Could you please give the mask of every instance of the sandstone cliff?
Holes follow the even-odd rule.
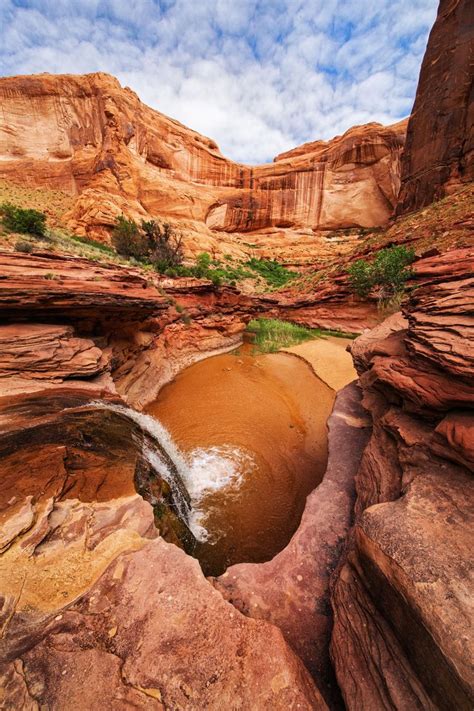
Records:
[[[132,402],[138,407],[180,368],[204,355],[234,346],[243,327],[242,299],[233,289],[216,290],[211,284],[188,282],[184,294],[166,295],[161,287],[133,270],[51,255],[22,255],[3,252],[0,256],[0,298],[3,322],[0,328],[0,455],[2,466],[0,561],[1,613],[0,671],[2,707],[9,708],[115,708],[228,708],[327,709],[307,670],[286,644],[278,628],[243,616],[206,582],[197,562],[163,537],[176,541],[183,532],[174,514],[176,502],[162,471],[151,470],[143,454],[143,431],[121,411],[107,408]],[[148,499],[161,502],[165,512],[155,521],[152,507],[136,491],[145,487]],[[181,313],[193,321],[184,323]]]
[[[348,709],[471,709],[474,700],[473,643],[469,622],[472,617],[472,577],[469,571],[474,507],[473,455],[474,341],[474,254],[472,250],[457,250],[418,263],[417,270],[424,281],[404,310],[405,318],[397,314],[354,343],[352,353],[360,375],[364,404],[373,417],[373,431],[356,477],[356,521],[342,564],[333,581],[332,599],[334,623],[331,647],[337,678]]]
[[[75,196],[74,204],[66,216],[67,225],[76,231],[106,238],[115,217],[122,212],[135,218],[151,216],[179,221],[186,230],[190,249],[198,240],[201,249],[218,242],[213,235],[225,233],[242,233],[269,230],[274,239],[284,240],[287,232],[308,231],[384,224],[392,212],[399,191],[399,160],[404,141],[406,121],[387,128],[375,123],[354,128],[331,141],[311,143],[277,157],[274,163],[253,167],[234,163],[224,158],[214,142],[144,105],[130,89],[121,87],[117,80],[105,74],[81,75],[35,75],[0,79],[0,176],[31,186],[58,189]]]
[[[474,180],[474,107],[473,84],[474,62],[474,4],[469,0],[441,0],[437,19],[431,32],[426,53],[423,60],[414,107],[408,125],[406,145],[402,161],[402,187],[397,210],[399,214],[422,207],[459,188],[460,184]]]

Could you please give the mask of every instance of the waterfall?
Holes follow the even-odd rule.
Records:
[[[89,407],[115,413],[138,425],[140,432],[144,436],[144,440],[141,444],[143,457],[157,474],[166,481],[170,488],[173,496],[173,501],[180,517],[187,525],[197,540],[202,542],[208,540],[209,535],[206,529],[201,524],[202,513],[198,507],[198,501],[194,501],[189,492],[192,487],[192,476],[188,462],[164,426],[154,417],[134,410],[127,406],[99,401],[94,401],[83,407]]]
[[[194,449],[187,457],[182,453],[165,427],[154,417],[135,410],[127,406],[103,401],[93,401],[76,409],[90,408],[114,413],[138,426],[140,437],[138,442],[143,458],[156,473],[169,485],[177,514],[199,542],[212,542],[215,536],[205,528],[206,512],[204,502],[207,496],[221,489],[228,489],[229,495],[233,495],[242,483],[244,470],[252,471],[257,466],[251,455],[238,447],[225,445]],[[149,501],[153,505],[158,501]]]

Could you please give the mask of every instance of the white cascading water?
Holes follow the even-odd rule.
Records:
[[[158,444],[157,449],[145,443],[143,449],[143,456],[150,465],[170,486],[180,517],[186,522],[196,539],[201,542],[208,541],[211,536],[204,525],[206,515],[202,508],[202,502],[207,495],[224,488],[236,491],[242,481],[244,467],[248,470],[253,468],[253,459],[249,454],[235,447],[225,446],[194,449],[187,458],[180,450],[165,427],[154,417],[134,410],[125,406],[97,401],[89,404],[95,408],[117,413],[138,425],[141,431],[147,434],[150,441]],[[160,450],[163,450],[171,461],[189,497],[189,504],[174,473]]]

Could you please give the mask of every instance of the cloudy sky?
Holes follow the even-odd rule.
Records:
[[[338,135],[351,126],[373,120],[388,124],[408,115],[413,102],[419,70],[430,28],[436,15],[437,0],[0,0],[0,24],[3,33],[0,48],[0,75],[52,72],[83,73],[102,70],[113,74],[138,93],[142,101],[216,140],[227,157],[252,164],[271,160],[274,155],[306,141]]]

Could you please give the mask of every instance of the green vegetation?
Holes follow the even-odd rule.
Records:
[[[261,318],[250,321],[247,327],[247,331],[254,335],[254,343],[258,351],[262,353],[270,353],[299,344],[303,342],[327,336],[334,336],[350,338],[354,338],[355,334],[346,333],[316,329],[312,329],[281,320]]]
[[[0,213],[4,225],[9,231],[34,235],[43,238],[46,234],[46,216],[44,213],[34,209],[25,209],[14,205],[8,202],[5,202],[0,205]]]
[[[211,257],[210,253],[204,252],[198,255],[194,265],[187,266],[181,265],[165,270],[165,275],[172,277],[183,276],[208,279],[217,285],[224,283],[234,285],[238,281],[260,277],[271,287],[279,287],[298,276],[297,272],[292,272],[279,263],[273,260],[257,259],[253,258],[243,263],[234,262],[230,255],[225,255],[225,264]]]
[[[109,255],[115,255],[115,250],[110,246],[106,244],[97,241],[91,238],[78,235],[71,235],[70,239],[75,240],[74,241]]]
[[[247,267],[264,278],[268,285],[275,287],[279,287],[283,286],[293,279],[299,276],[299,274],[288,269],[278,262],[274,260],[270,260],[251,258],[246,264]]]
[[[384,303],[393,299],[399,300],[405,289],[405,284],[412,274],[412,270],[408,267],[415,260],[415,253],[413,249],[402,246],[393,246],[379,251],[372,262],[359,259],[348,267],[349,281],[353,291],[362,298],[367,298],[372,293],[376,293],[379,302]]]
[[[118,253],[126,257],[131,257],[140,262],[152,264],[159,273],[164,273],[169,269],[175,269],[183,263],[182,235],[172,228],[169,223],[160,223],[154,220],[144,221],[139,225],[133,220],[122,215],[117,218],[112,234],[112,241]]]
[[[248,270],[241,264],[230,264],[229,262],[222,264],[219,260],[213,259],[210,254],[205,251],[197,255],[195,264],[186,266],[182,265],[166,269],[164,273],[170,277],[192,277],[202,279],[208,279],[218,286],[223,283],[231,283],[246,278],[250,278],[255,275]]]
[[[50,231],[46,234],[45,215],[37,210],[20,208],[6,202],[0,205],[0,213],[7,231],[22,231],[28,236],[14,245],[17,251],[27,253],[35,249],[36,242],[43,241],[41,248],[68,252],[97,261],[128,262],[146,269],[152,269],[171,278],[182,277],[191,277],[210,280],[214,285],[228,284],[232,286],[246,279],[253,279],[271,288],[278,288],[299,277],[298,273],[290,270],[275,260],[252,257],[246,261],[239,261],[229,254],[224,255],[222,261],[213,257],[207,252],[198,253],[194,264],[184,264],[182,237],[169,223],[161,223],[154,220],[137,222],[122,215],[117,218],[112,233],[113,247],[88,237],[63,233],[59,230]]]

